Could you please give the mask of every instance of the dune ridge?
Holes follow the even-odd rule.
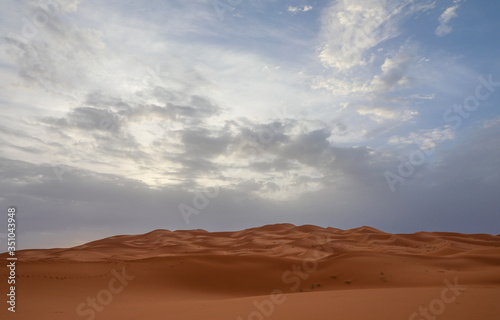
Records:
[[[120,235],[94,241],[73,248],[18,251],[19,264],[18,268],[19,310],[14,319],[91,319],[91,308],[85,303],[88,297],[103,292],[116,273],[122,272],[132,278],[122,292],[113,296],[111,302],[100,310],[94,310],[94,319],[165,319],[161,315],[170,310],[168,319],[197,319],[202,315],[211,319],[260,319],[256,312],[264,319],[300,319],[314,315],[313,319],[330,319],[329,314],[349,319],[361,319],[355,304],[364,303],[371,305],[372,299],[391,299],[395,304],[391,312],[374,304],[362,319],[396,319],[407,318],[423,304],[437,298],[447,282],[457,282],[468,289],[460,297],[462,302],[452,303],[438,319],[464,319],[474,304],[485,306],[474,314],[481,314],[482,319],[498,319],[500,309],[495,302],[500,298],[500,237],[486,234],[466,234],[443,232],[420,232],[412,234],[390,234],[367,226],[346,230],[308,225],[277,224],[231,232],[208,232],[204,230],[155,230],[142,235]],[[268,317],[256,307],[262,301],[271,301],[271,292],[281,292],[283,304],[271,304],[275,310]],[[78,305],[88,311],[85,317],[78,313]],[[297,305],[311,306],[310,310],[296,310]],[[2,277],[7,277],[5,270],[1,270]],[[56,300],[58,304],[46,304]]]
[[[156,257],[209,254],[250,255],[254,254],[287,258],[303,258],[313,247],[328,246],[334,251],[328,253],[322,250],[326,257],[354,251],[374,251],[384,253],[395,253],[404,254],[448,256],[471,253],[489,248],[494,252],[500,249],[500,237],[487,234],[465,234],[442,232],[420,232],[412,234],[389,234],[371,227],[361,227],[348,230],[325,228],[309,225],[297,226],[290,224],[275,224],[233,232],[210,232],[203,230],[183,230],[173,231],[158,229],[142,235],[120,235],[94,241],[68,249],[23,250],[17,253],[25,261],[34,261],[46,259],[54,260],[83,261],[134,260]]]

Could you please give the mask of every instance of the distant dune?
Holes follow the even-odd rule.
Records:
[[[500,235],[423,232],[411,234],[391,234],[369,227],[344,230],[306,225],[276,224],[234,232],[209,232],[202,230],[174,231],[156,230],[143,235],[121,235],[95,241],[69,249],[27,250],[18,251],[16,313],[7,312],[6,302],[0,313],[1,319],[104,319],[108,320],[157,319],[277,320],[284,319],[455,319],[500,319]],[[1,279],[8,279],[7,268],[0,269]]]

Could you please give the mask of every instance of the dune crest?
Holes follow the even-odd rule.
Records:
[[[360,251],[384,253],[394,253],[419,256],[449,256],[472,253],[478,250],[485,250],[492,255],[500,251],[500,237],[487,234],[466,234],[439,232],[420,232],[412,234],[391,234],[366,226],[346,230],[319,227],[310,225],[296,226],[292,224],[276,224],[232,232],[210,232],[203,230],[181,230],[173,231],[159,229],[140,235],[120,235],[94,241],[68,249],[26,250],[19,251],[18,255],[25,261],[54,260],[85,261],[134,260],[163,257],[221,254],[222,255],[253,255],[294,259],[303,257],[307,252],[322,246],[330,248],[330,252],[322,251],[328,256],[332,256]]]
[[[361,317],[355,303],[369,303],[374,299],[391,299],[400,303],[390,314],[386,309],[374,306],[371,313],[364,314],[364,319],[406,319],[420,306],[438,297],[447,282],[457,281],[468,290],[460,297],[462,303],[450,305],[439,319],[465,319],[474,303],[489,306],[478,311],[484,320],[500,310],[498,304],[490,301],[500,298],[500,237],[486,234],[465,234],[441,232],[420,232],[412,234],[390,234],[367,226],[346,230],[308,225],[277,224],[231,232],[208,232],[204,230],[156,230],[140,235],[120,235],[90,242],[73,248],[18,251],[19,263],[18,274],[19,300],[31,308],[19,308],[17,319],[87,319],[74,310],[90,296],[103,292],[115,275],[122,272],[132,279],[107,308],[95,313],[103,319],[165,319],[160,315],[170,309],[169,319],[196,319],[204,315],[211,319],[246,319],[262,301],[269,301],[271,292],[281,292],[283,304],[273,302],[273,319],[302,319],[312,313],[319,319],[331,319],[326,315],[333,314],[347,319]],[[41,296],[58,301],[58,305],[50,307],[42,302]],[[298,310],[295,306],[309,306],[308,312]],[[343,314],[332,306],[346,310]],[[2,276],[8,275],[2,270]]]

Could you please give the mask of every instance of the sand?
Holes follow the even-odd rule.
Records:
[[[0,319],[130,319],[216,319],[220,320],[297,319],[455,319],[500,319],[500,235],[423,232],[411,234],[391,234],[369,227],[346,230],[286,224],[279,224],[233,232],[210,233],[203,230],[174,231],[158,230],[142,235],[115,236],[68,249],[28,250],[17,251],[16,313],[8,312],[6,302],[0,312]],[[4,292],[7,293],[7,267],[0,269]],[[2,259],[6,262],[7,255],[2,253]]]

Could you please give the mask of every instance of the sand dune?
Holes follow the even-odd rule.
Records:
[[[2,319],[259,319],[423,319],[435,317],[439,319],[500,319],[500,235],[421,232],[413,234],[391,234],[369,227],[346,230],[305,225],[277,224],[233,232],[209,232],[201,230],[178,231],[156,230],[143,235],[122,235],[95,241],[69,249],[29,250],[18,251],[17,288],[17,310],[15,314],[2,310]],[[6,267],[0,273],[6,279]]]

